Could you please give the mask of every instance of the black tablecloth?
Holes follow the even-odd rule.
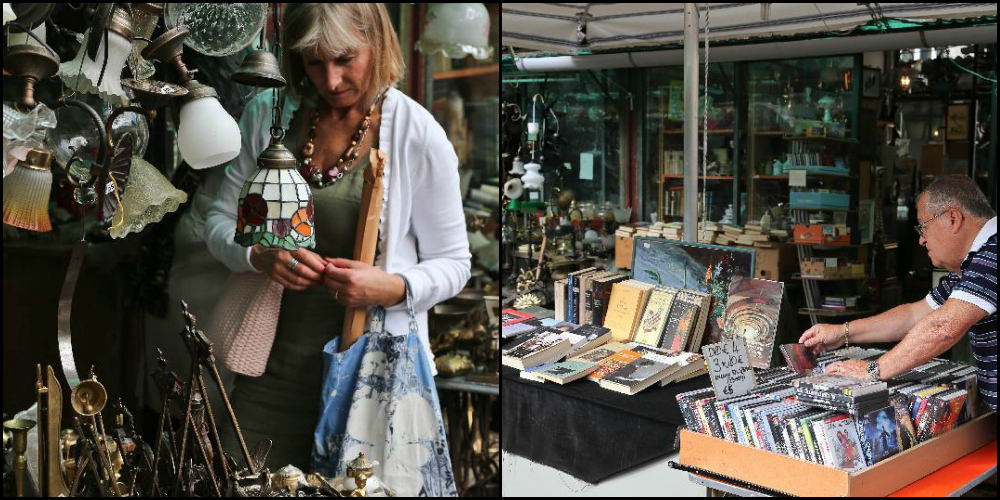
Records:
[[[501,445],[506,451],[557,469],[589,483],[594,484],[675,452],[677,431],[685,423],[675,398],[678,394],[711,386],[709,378],[704,376],[685,382],[664,387],[655,386],[631,397],[601,388],[597,384],[584,379],[564,386],[548,383],[543,384],[521,379],[519,371],[503,366],[501,383],[502,419]]]

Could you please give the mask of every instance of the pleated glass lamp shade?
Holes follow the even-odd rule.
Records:
[[[25,160],[18,162],[12,172],[3,181],[3,223],[14,227],[37,232],[49,232],[52,228],[48,210],[53,178],[51,170],[52,152],[42,148],[29,151]]]
[[[121,75],[132,49],[132,44],[131,40],[114,31],[109,31],[106,43],[102,35],[96,59],[91,59],[87,53],[87,45],[89,37],[101,35],[88,30],[77,56],[73,60],[63,63],[60,67],[59,74],[66,86],[70,89],[86,93],[99,95],[104,101],[116,106],[126,105],[128,99],[121,85]],[[106,67],[104,67],[105,43],[108,47],[108,58]],[[104,68],[103,79],[101,75],[103,66]]]
[[[148,225],[158,223],[168,214],[176,211],[188,198],[186,193],[174,187],[167,178],[152,165],[136,155],[132,160],[129,182],[122,199],[122,208],[115,217],[109,231],[112,238],[123,238],[131,233],[139,233]]]
[[[180,112],[180,123],[178,129],[178,146],[183,159],[194,169],[206,169],[226,163],[234,159],[239,153],[242,145],[240,129],[233,117],[227,113],[218,100],[216,91],[211,87],[201,84],[196,81],[191,81],[186,86],[190,92],[184,99]]]
[[[315,244],[313,216],[313,201],[310,187],[298,171],[296,158],[280,141],[272,140],[271,144],[258,158],[258,170],[244,183],[237,210],[237,224],[235,242],[247,248],[258,244],[268,248],[277,248],[292,251],[302,248],[313,248]]]

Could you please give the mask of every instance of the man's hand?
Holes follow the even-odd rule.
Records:
[[[823,324],[816,324],[804,333],[799,341],[815,353],[820,353],[838,348],[845,344],[844,330],[842,325]]]
[[[825,373],[839,374],[863,380],[870,380],[870,375],[868,372],[868,362],[861,360],[847,360],[830,364],[825,368]]]

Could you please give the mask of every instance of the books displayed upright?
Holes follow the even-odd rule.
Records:
[[[591,319],[590,323],[598,325],[604,325],[613,285],[620,282],[628,280],[629,276],[625,274],[613,274],[593,279],[589,282],[591,301]]]
[[[579,322],[577,315],[579,311],[578,307],[579,301],[579,278],[583,275],[596,272],[597,267],[592,267],[577,271],[567,274],[566,305],[566,315],[565,320],[570,322],[577,323]]]
[[[671,308],[675,301],[677,290],[663,287],[656,287],[651,292],[644,311],[637,326],[633,341],[652,347],[659,346],[666,325],[671,312]]]
[[[604,325],[611,330],[613,342],[630,342],[632,338],[640,317],[653,286],[633,280],[628,280],[614,284]]]
[[[695,352],[699,349],[708,318],[710,301],[708,294],[686,290],[682,290],[677,293],[667,322],[664,329],[664,334],[659,346],[665,350]]]

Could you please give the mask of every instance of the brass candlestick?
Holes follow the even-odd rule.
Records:
[[[27,478],[27,460],[25,455],[27,447],[27,433],[36,426],[36,422],[29,420],[11,420],[4,423],[4,429],[10,432],[13,440],[13,451],[15,455],[14,467],[17,497],[24,497]]]

